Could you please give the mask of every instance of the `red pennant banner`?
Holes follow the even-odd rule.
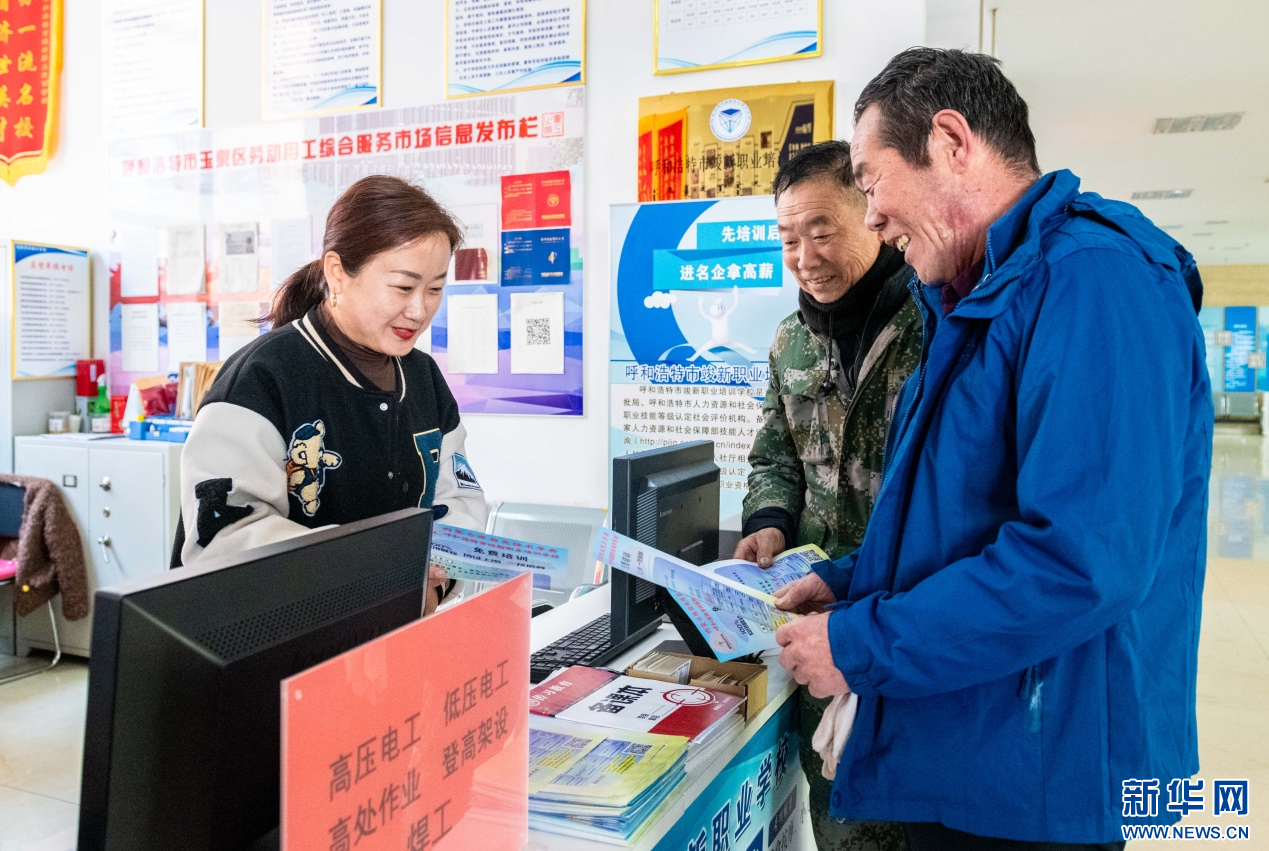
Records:
[[[62,0],[0,0],[0,178],[12,185],[21,177],[43,171],[55,148],[59,81],[62,59]]]

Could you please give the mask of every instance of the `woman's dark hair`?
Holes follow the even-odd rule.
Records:
[[[326,299],[327,292],[322,259],[331,250],[338,255],[344,269],[351,275],[357,275],[365,263],[377,254],[397,248],[434,233],[445,234],[452,253],[462,242],[462,233],[457,223],[426,191],[401,179],[386,175],[371,175],[357,181],[336,200],[327,217],[321,256],[291,274],[275,295],[269,312],[263,319],[275,328],[293,322]]]

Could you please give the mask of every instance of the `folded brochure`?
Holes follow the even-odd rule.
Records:
[[[719,659],[725,661],[776,647],[775,631],[797,616],[775,608],[774,591],[808,574],[815,563],[829,559],[817,546],[807,545],[782,552],[766,570],[751,562],[737,559],[723,560],[703,566],[696,566],[610,530],[601,530],[597,538],[596,558],[608,566],[634,575],[667,589],[708,641]]]
[[[499,582],[526,572],[531,574],[534,587],[541,589],[559,588],[568,576],[568,549],[501,537],[440,523],[433,523],[430,562],[443,568],[449,579],[489,582]]]

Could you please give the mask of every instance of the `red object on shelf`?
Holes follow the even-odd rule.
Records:
[[[127,401],[127,396],[110,396],[110,405],[111,433],[120,434],[124,433],[123,421],[124,413]]]
[[[98,379],[105,371],[105,364],[103,359],[85,359],[76,361],[76,395],[83,397],[94,397],[98,395]]]

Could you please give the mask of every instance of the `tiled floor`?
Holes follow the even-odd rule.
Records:
[[[74,827],[77,822],[87,682],[87,663],[65,656],[60,664],[50,672],[0,686],[0,851],[17,851]],[[0,666],[0,677],[12,668],[29,666],[34,659]]]
[[[1269,847],[1269,738],[1269,444],[1263,438],[1221,430],[1216,437],[1210,513],[1209,561],[1204,603],[1198,703],[1202,776],[1209,791],[1214,778],[1247,778],[1250,782],[1250,814],[1246,819],[1214,818],[1209,811],[1192,814],[1185,823],[1200,825],[1239,822],[1250,827],[1251,843],[1237,843],[1238,848]],[[59,838],[47,847],[63,851],[77,819],[87,668],[85,663],[70,659],[51,672],[0,687],[0,851],[26,851],[55,836]],[[1178,841],[1132,844],[1162,851],[1229,845],[1234,843]]]

